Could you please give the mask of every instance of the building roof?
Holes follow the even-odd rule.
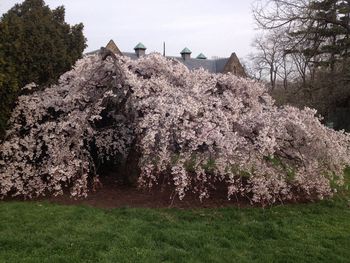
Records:
[[[222,71],[226,64],[229,58],[211,60],[205,59],[196,59],[192,58],[182,62],[191,70],[203,68],[203,69],[207,70],[212,73],[217,73],[222,72]]]
[[[139,58],[135,52],[122,52],[122,55],[126,56],[133,60],[135,60]]]
[[[179,53],[182,54],[191,54],[192,52],[186,47]]]
[[[169,58],[175,59],[184,64],[189,70],[193,70],[202,68],[206,70],[211,73],[218,73],[222,72],[225,66],[229,59],[230,58],[212,59],[203,59],[193,58],[183,59],[182,57],[170,56],[166,56]]]
[[[241,65],[238,58],[235,53],[232,53],[230,57],[225,58],[221,58],[207,59],[203,53],[200,53],[196,58],[192,58],[189,56],[182,57],[170,56],[165,56],[168,58],[175,59],[180,62],[184,64],[189,70],[193,70],[202,68],[207,71],[211,73],[223,73],[232,72],[235,74],[242,76],[246,76],[244,69]],[[133,60],[135,60],[139,58],[135,52],[120,52],[118,48],[112,40],[105,46],[114,52],[128,57]],[[147,49],[142,43],[138,43],[134,49]],[[181,52],[181,54],[189,54],[193,53],[187,48],[184,48]],[[99,53],[97,52],[100,50],[97,50],[86,53],[86,55]]]
[[[134,50],[140,49],[145,50],[146,50],[146,48],[140,41],[134,48]]]
[[[201,53],[195,58],[200,59],[207,59],[207,57],[202,53]]]
[[[167,58],[177,59],[176,60],[182,63],[191,70],[203,68],[211,73],[218,73],[223,72],[225,66],[229,60],[229,58],[211,59],[209,59],[189,58],[185,60],[181,57],[171,56],[167,56]],[[139,59],[135,52],[121,52],[121,54],[133,60]],[[99,49],[85,54],[94,54],[98,53]]]

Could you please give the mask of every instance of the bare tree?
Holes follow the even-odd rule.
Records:
[[[295,72],[292,59],[286,54],[285,53],[282,57],[282,60],[280,65],[280,69],[277,73],[279,78],[281,79],[283,87],[286,90],[288,87],[289,83],[293,78],[293,76]]]
[[[274,29],[283,27],[292,30],[296,28],[301,28],[308,25],[312,20],[324,24],[329,24],[336,25],[343,28],[350,35],[350,24],[348,19],[342,19],[342,17],[349,17],[348,10],[344,12],[350,5],[350,0],[328,1],[330,5],[337,3],[343,11],[338,14],[334,15],[330,13],[321,16],[314,7],[323,1],[307,0],[256,0],[253,9],[253,13],[255,20],[260,28],[265,29]]]
[[[270,84],[270,90],[273,91],[276,87],[278,81],[282,80],[284,87],[286,88],[288,83],[287,78],[292,72],[292,68],[290,64],[290,61],[285,51],[288,42],[286,38],[287,37],[284,31],[276,29],[266,33],[260,35],[254,40],[253,45],[257,51],[249,56],[256,65],[256,69],[260,71],[262,76],[268,79]]]
[[[253,43],[258,52],[251,57],[257,62],[265,61],[264,76],[270,82],[271,92],[278,86],[283,86],[285,91],[279,90],[274,93],[284,97],[281,101],[300,106],[308,106],[317,108],[325,117],[337,107],[349,107],[350,89],[349,73],[350,65],[349,54],[350,46],[350,0],[256,0],[253,10],[253,14],[258,28],[262,30],[263,42],[260,38]],[[275,37],[277,31],[280,37]]]

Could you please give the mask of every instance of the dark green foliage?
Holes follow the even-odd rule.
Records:
[[[317,109],[318,113],[324,117],[325,123],[334,123],[333,128],[347,128],[348,124],[334,118],[335,113],[340,109],[350,109],[350,0],[314,0],[306,1],[290,0],[286,1],[280,0],[262,1],[258,2],[266,2],[273,3],[270,10],[266,7],[257,8],[254,12],[257,21],[261,28],[270,32],[271,36],[277,35],[281,36],[282,41],[276,41],[266,38],[270,43],[275,45],[275,49],[280,50],[282,55],[272,58],[267,57],[271,64],[267,66],[272,73],[275,69],[277,73],[277,83],[270,77],[271,93],[279,105],[288,104],[302,108],[306,106]],[[264,44],[259,49],[265,49],[265,54],[275,54],[273,50]]]
[[[317,89],[326,91],[319,94],[325,98],[325,109],[320,108],[320,112],[326,116],[337,107],[342,107],[349,101],[350,97],[349,86],[350,88],[350,80],[348,76],[349,72],[350,30],[350,1],[346,0],[322,0],[322,1],[313,1],[310,7],[314,14],[314,19],[308,29],[309,33],[307,35],[311,45],[303,51],[309,52],[313,58],[314,67],[320,67],[322,70],[316,73],[310,84],[312,88],[316,89],[314,98],[317,96]]]
[[[336,62],[345,62],[349,56],[350,47],[350,43],[349,39],[350,35],[350,1],[338,0],[323,0],[319,1],[311,1],[310,3],[309,10],[310,14],[307,22],[300,26],[299,30],[291,32],[290,35],[292,38],[297,37],[303,44],[295,49],[288,50],[288,52],[301,52],[305,57],[309,57],[315,66],[329,67],[332,72],[335,70]]]
[[[12,105],[16,98],[18,93],[18,82],[16,77],[16,72],[14,68],[11,64],[5,63],[3,53],[0,45],[0,141],[5,131],[7,121],[10,116]]]
[[[1,17],[0,24],[0,96],[0,138],[3,131],[10,112],[15,100],[19,93],[19,88],[29,83],[34,82],[40,85],[55,82],[61,74],[68,70],[76,60],[82,56],[82,53],[86,46],[86,40],[83,34],[83,25],[79,24],[71,26],[64,21],[65,15],[65,10],[63,6],[57,8],[52,10],[45,4],[43,0],[26,0],[21,4],[17,4],[5,14]]]

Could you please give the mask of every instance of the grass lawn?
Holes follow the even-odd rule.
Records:
[[[65,206],[39,202],[0,202],[0,262],[161,262],[350,262],[350,210],[346,197],[311,204],[276,206],[268,209],[254,208],[232,208],[187,210],[171,209],[145,209],[123,208],[107,210],[78,206]]]
[[[15,263],[24,262],[85,262],[218,262],[332,262],[350,262],[350,192],[348,188],[350,184],[350,168],[347,172],[347,187],[333,199],[315,203],[278,206],[265,209],[259,208],[228,208],[183,210],[179,209],[152,209],[130,208],[102,209],[80,206],[67,206],[52,204],[45,202],[0,202],[0,263],[11,262]]]

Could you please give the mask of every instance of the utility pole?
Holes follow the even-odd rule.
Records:
[[[165,58],[165,40],[163,43],[163,55]]]

